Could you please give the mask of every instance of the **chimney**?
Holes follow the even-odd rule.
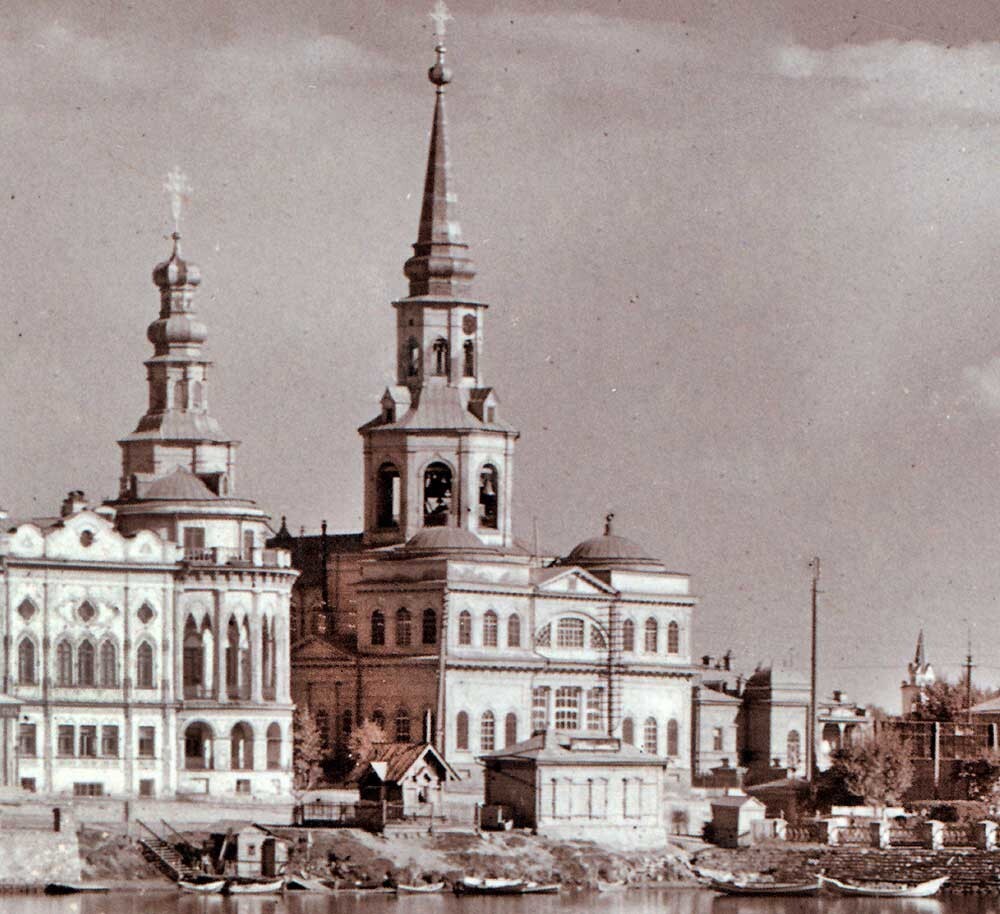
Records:
[[[81,490],[71,490],[62,503],[60,512],[62,517],[68,517],[87,507],[85,493]]]

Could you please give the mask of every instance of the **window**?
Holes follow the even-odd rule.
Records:
[[[496,613],[492,610],[488,610],[484,615],[483,626],[483,646],[488,647],[496,647],[498,643],[498,618]]]
[[[254,765],[253,758],[253,732],[246,723],[238,723],[231,729],[230,750],[230,766],[232,770],[252,770]]]
[[[646,652],[652,653],[656,653],[658,649],[658,626],[655,618],[648,618],[645,624],[645,631],[644,648]]]
[[[119,728],[115,725],[106,725],[101,727],[101,755],[107,757],[119,757]]]
[[[676,621],[672,621],[668,624],[667,633],[667,651],[670,655],[679,653],[679,644],[680,638],[679,627]]]
[[[73,683],[73,672],[72,649],[69,643],[65,641],[61,641],[58,645],[56,650],[57,668],[57,685],[62,686],[71,686]]]
[[[667,743],[667,756],[676,757],[679,753],[679,727],[678,722],[675,718],[670,718],[667,723],[666,735]]]
[[[253,531],[249,530],[243,531],[243,560],[248,562],[253,560],[253,552],[255,545],[255,539]]]
[[[185,625],[183,648],[183,676],[185,697],[198,697],[208,690],[209,683],[205,683],[203,688],[205,640],[202,632],[199,631],[193,618],[189,616]]]
[[[555,728],[562,730],[575,730],[579,728],[580,704],[582,689],[578,687],[558,687],[555,693]]]
[[[627,619],[623,622],[622,629],[622,650],[626,652],[633,652],[635,649],[635,627],[634,623],[631,619]]]
[[[547,624],[539,629],[535,640],[536,646],[543,647],[549,647],[551,644],[551,624]]]
[[[492,711],[485,711],[481,717],[480,730],[480,750],[483,752],[489,752],[495,750],[495,720]]]
[[[713,751],[724,751],[724,732],[722,727],[714,727],[712,731],[712,747]]]
[[[434,374],[438,376],[445,376],[448,374],[449,350],[448,341],[440,337],[432,343],[432,350],[434,362]]]
[[[436,643],[437,639],[437,617],[434,609],[428,608],[423,611],[422,622],[422,641],[424,645],[432,645]]]
[[[106,641],[101,645],[100,652],[100,686],[107,688],[111,688],[117,686],[117,654],[115,646],[111,641]]]
[[[424,475],[424,526],[447,526],[451,511],[452,491],[452,473],[449,467],[439,461],[431,464],[426,468]]]
[[[139,795],[143,797],[151,797],[155,796],[155,779],[139,779]]]
[[[200,722],[191,723],[186,729],[184,736],[184,765],[187,770],[212,770],[214,766],[214,757],[213,750],[214,734],[212,730],[206,723]]]
[[[471,613],[464,609],[459,615],[458,636],[458,641],[459,645],[471,645],[472,639],[472,624]]]
[[[475,377],[475,342],[471,339],[466,339],[463,344],[463,376],[469,378]]]
[[[634,723],[631,718],[625,718],[622,723],[622,741],[626,744],[631,745],[635,745]]]
[[[548,728],[548,715],[549,687],[537,687],[532,689],[532,733]]]
[[[71,725],[59,725],[57,729],[57,752],[60,757],[73,757],[75,754],[75,728]]]
[[[202,408],[203,400],[203,385],[199,382],[196,381],[191,383],[191,401],[192,409],[198,410]]]
[[[557,622],[557,646],[561,648],[582,648],[584,644],[584,620],[576,618],[563,618]]]
[[[89,640],[85,640],[78,648],[77,657],[77,684],[80,686],[91,686],[95,685],[95,650],[93,645]]]
[[[23,685],[36,685],[35,652],[34,642],[28,637],[23,637],[18,646],[18,684]]]
[[[156,753],[155,750],[155,727],[151,726],[140,726],[138,729],[138,756],[141,758],[154,758]]]
[[[386,721],[385,714],[381,709],[376,708],[372,711],[371,718],[372,722],[380,729],[385,732]]]
[[[137,613],[137,617],[142,624],[148,624],[154,616],[154,612],[148,602],[144,602]]]
[[[97,736],[97,727],[92,725],[85,725],[80,727],[79,748],[79,753],[80,757],[90,758],[97,757],[98,753]]]
[[[397,712],[395,718],[395,742],[400,743],[409,743],[411,735],[411,724],[409,712],[404,708],[400,708]]]
[[[399,608],[396,614],[396,629],[395,633],[396,645],[400,647],[410,647],[412,638],[412,624],[410,612],[404,608]]]
[[[18,752],[21,757],[33,757],[37,756],[37,738],[36,725],[32,723],[22,723],[19,725],[18,742]]]
[[[464,711],[460,711],[456,717],[456,749],[461,750],[468,750],[469,746],[469,719],[468,714]]]
[[[607,642],[604,634],[597,625],[591,625],[590,630],[589,645],[592,650],[606,650],[607,646]]]
[[[26,598],[19,605],[17,611],[23,620],[27,622],[36,614],[36,608],[34,604],[31,600]]]
[[[137,688],[144,689],[150,689],[154,687],[153,650],[151,645],[147,642],[142,642],[137,649],[136,660],[136,682]]]
[[[408,377],[414,377],[418,376],[420,372],[421,352],[420,346],[417,340],[412,337],[407,341],[407,357],[406,372]]]
[[[657,754],[658,748],[658,729],[656,720],[651,717],[646,719],[643,730],[643,747],[644,751],[650,754]]]
[[[498,474],[496,468],[491,465],[485,465],[480,474],[479,497],[479,522],[481,527],[491,529],[498,529]]]
[[[267,744],[266,753],[267,768],[270,770],[277,770],[281,768],[281,731],[279,723],[271,723],[268,728],[266,734]]]
[[[20,779],[20,783],[21,787],[24,791],[34,793],[36,790],[36,778],[29,778],[25,777]]]
[[[330,731],[329,714],[326,710],[322,709],[316,712],[314,716],[314,721],[320,737],[321,744],[323,749],[328,749],[330,745]]]
[[[507,643],[508,647],[521,647],[521,621],[518,614],[513,614],[508,618],[507,627]]]
[[[83,797],[99,797],[104,795],[104,787],[103,783],[94,783],[74,782],[73,789],[74,796]]]
[[[596,731],[603,730],[604,726],[604,689],[599,687],[587,690],[586,701],[586,729]]]
[[[251,781],[248,779],[236,779],[236,794],[249,795],[251,794]]]
[[[396,467],[389,462],[381,466],[378,472],[376,482],[376,524],[382,528],[393,528],[399,526],[400,494],[400,474]]]
[[[189,558],[193,557],[197,558],[201,556],[205,549],[205,530],[202,528],[188,527],[183,529],[183,545],[185,556]]]
[[[92,603],[88,601],[84,601],[77,610],[80,619],[86,623],[89,623],[96,615],[96,610]],[[92,541],[92,533],[91,535],[91,543]]]
[[[511,712],[506,715],[505,722],[505,740],[504,747],[510,747],[517,743],[517,715]]]
[[[795,770],[799,767],[801,756],[801,744],[800,735],[797,730],[792,730],[788,732],[786,747],[786,764],[789,769]]]
[[[379,610],[374,610],[371,615],[370,630],[370,641],[373,646],[381,646],[385,644],[385,618],[383,613]]]
[[[345,743],[348,741],[353,731],[353,714],[350,708],[343,710],[341,721],[341,726],[342,738]]]

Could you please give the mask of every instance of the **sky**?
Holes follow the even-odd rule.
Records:
[[[970,637],[978,685],[1000,685],[1000,320],[996,242],[1000,220],[1000,9],[993,0],[675,0],[595,2],[453,0],[449,28],[449,144],[458,215],[478,271],[474,292],[489,304],[483,367],[506,419],[518,428],[515,531],[559,555],[600,530],[606,511],[616,512],[616,529],[693,578],[697,654],[732,651],[744,670],[765,662],[808,669],[810,557],[820,555],[819,686],[898,711],[898,687],[921,627],[937,671],[956,678]],[[7,0],[0,22],[0,269],[6,306],[0,329],[0,503],[15,516],[54,513],[66,490],[83,488],[94,501],[117,494],[118,445],[145,410],[145,328],[159,310],[150,270],[169,254],[170,210],[162,181],[178,164],[194,188],[182,216],[185,255],[202,268],[198,313],[210,330],[212,412],[241,444],[238,489],[296,529],[360,530],[362,447],[356,428],[373,416],[394,368],[394,299],[406,294],[402,266],[415,239],[434,92],[424,76],[434,57],[429,2],[357,3],[311,0],[180,3]]]

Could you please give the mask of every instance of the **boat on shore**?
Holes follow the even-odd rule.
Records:
[[[601,892],[615,892],[624,891],[628,888],[628,884],[626,880],[622,880],[611,882],[599,880],[597,882],[597,890]]]
[[[223,893],[229,895],[274,894],[282,892],[284,880],[280,878],[273,880],[229,880],[224,889]]]
[[[88,884],[74,884],[53,882],[45,885],[43,890],[45,895],[62,895],[82,893],[106,893],[110,891],[109,887],[105,886]]]
[[[887,882],[882,881],[866,883],[848,883],[826,876],[820,876],[820,883],[839,895],[885,898],[921,898],[933,896],[944,886],[949,877],[942,877],[915,884]]]
[[[226,879],[218,879],[198,882],[179,880],[177,884],[179,889],[183,892],[187,892],[203,894],[220,894],[226,886]]]
[[[559,883],[542,884],[534,882],[527,882],[521,889],[520,894],[558,894],[561,887]]]
[[[445,881],[440,881],[435,883],[415,884],[397,884],[396,889],[397,893],[402,894],[423,894],[438,893],[443,891],[445,887]]]
[[[482,879],[474,877],[465,877],[453,883],[453,892],[457,895],[514,895],[521,894],[526,884],[523,880],[499,879]]]
[[[709,887],[714,891],[733,896],[809,896],[818,894],[821,884],[819,878],[809,881],[790,883],[785,883],[750,880],[723,880],[712,878],[709,882]]]

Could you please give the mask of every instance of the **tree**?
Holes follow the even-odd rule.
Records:
[[[985,750],[974,758],[962,759],[957,762],[956,778],[964,784],[967,799],[987,803],[990,807],[995,806],[1000,798],[1000,757],[995,750]]]
[[[945,722],[959,720],[963,717],[967,709],[967,699],[970,694],[964,681],[953,683],[946,680],[938,680],[922,689],[920,703],[910,718],[917,720]],[[973,705],[997,696],[1000,692],[995,689],[985,689],[973,686],[971,690],[971,701]]]
[[[900,804],[913,779],[913,768],[908,740],[891,726],[881,726],[865,737],[834,753],[834,766],[843,777],[844,784],[851,793],[861,797],[866,803],[876,807]]]
[[[378,744],[386,742],[386,735],[381,726],[371,720],[367,720],[352,731],[348,744],[348,753],[355,764],[368,761],[375,757]]]
[[[325,755],[322,736],[309,707],[296,707],[293,717],[293,776],[295,789],[300,792],[314,788],[322,770],[321,765]]]

